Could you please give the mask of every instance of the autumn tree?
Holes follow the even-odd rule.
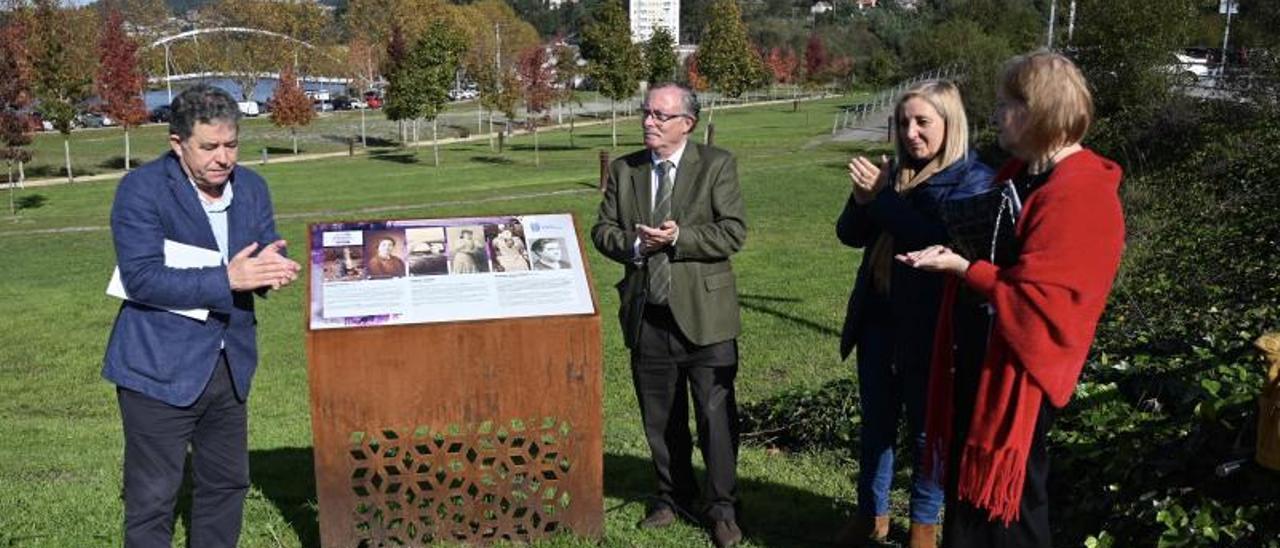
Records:
[[[659,26],[654,31],[651,37],[646,43],[643,51],[645,64],[645,79],[651,85],[657,83],[669,81],[673,79],[678,63],[674,39],[670,31],[664,27]]]
[[[603,0],[593,15],[593,20],[583,29],[580,47],[583,57],[589,61],[588,72],[595,81],[601,94],[610,99],[613,147],[617,147],[617,125],[616,102],[634,96],[638,83],[637,77],[643,71],[640,50],[631,42],[628,18],[618,0]]]
[[[706,78],[702,74],[699,69],[698,55],[696,52],[689,56],[686,62],[686,80],[689,87],[698,93],[703,93],[709,89],[709,85]]]
[[[361,35],[352,37],[347,46],[345,70],[344,71],[356,86],[357,90],[361,92],[372,89],[378,75],[377,50],[369,41]]]
[[[88,96],[92,83],[86,75],[94,71],[82,71],[83,66],[78,66],[73,51],[69,48],[76,40],[71,27],[66,24],[66,15],[58,7],[55,0],[36,0],[33,67],[35,76],[34,87],[35,94],[40,101],[42,115],[63,135],[65,170],[69,182],[74,182],[70,155],[69,138],[76,112],[76,106]]]
[[[522,93],[529,122],[529,126],[534,138],[535,165],[540,167],[540,154],[537,128],[540,119],[556,98],[556,91],[553,86],[554,78],[554,66],[550,63],[545,46],[538,45],[528,49],[520,57],[518,67]]]
[[[495,112],[503,112],[509,119],[514,117],[514,110],[520,99],[515,67],[521,53],[540,42],[536,29],[518,15],[510,5],[503,0],[481,0],[468,5],[460,6],[458,16],[463,22],[460,26],[468,45],[463,58],[462,74],[477,84],[481,109],[477,112],[477,132],[483,132],[483,113],[488,110],[490,143],[493,147],[493,116]]]
[[[138,54],[139,44],[127,35],[124,28],[124,19],[120,12],[112,10],[106,16],[99,42],[99,64],[96,82],[96,90],[102,101],[102,110],[123,128],[125,146],[124,167],[127,171],[131,168],[130,129],[147,121],[148,114],[141,95],[145,85],[145,80],[139,69]]]
[[[346,9],[342,11],[342,25],[348,35],[360,34],[372,44],[385,44],[390,40],[393,30],[398,28],[410,45],[414,44],[432,22],[442,20],[449,22],[462,28],[459,12],[464,6],[457,6],[447,0],[349,0],[345,3]]]
[[[804,74],[805,82],[814,86],[821,86],[825,81],[829,56],[824,42],[819,34],[813,33],[809,37],[806,43],[804,58]]]
[[[790,84],[794,83],[799,61],[794,50],[788,46],[776,46],[770,49],[768,56],[765,62],[766,66],[770,72],[774,82],[780,84]]]
[[[16,163],[21,173],[21,164],[30,159],[31,153],[26,147],[31,141],[27,116],[20,111],[29,104],[31,99],[30,80],[31,74],[26,46],[26,27],[20,22],[15,21],[0,27],[0,157],[6,161],[8,178],[11,215],[16,215],[14,167]]]
[[[298,154],[297,128],[310,124],[316,116],[312,103],[301,87],[291,65],[286,65],[279,71],[279,81],[270,100],[271,114],[271,121],[276,127],[288,127],[291,133],[294,155]]]

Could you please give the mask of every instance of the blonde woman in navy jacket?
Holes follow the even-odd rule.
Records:
[[[893,260],[895,254],[947,242],[947,231],[938,214],[941,202],[972,196],[989,187],[993,173],[969,150],[967,120],[957,86],[947,81],[925,81],[904,92],[895,105],[896,140],[894,161],[877,164],[861,156],[849,161],[852,192],[837,225],[837,237],[848,246],[864,250],[847,313],[841,340],[841,355],[845,359],[856,346],[862,424],[859,458],[858,513],[840,535],[843,544],[860,545],[887,537],[889,530],[889,498],[900,419],[905,406],[914,464],[910,492],[911,546],[933,546],[944,496],[942,486],[924,475],[921,465],[927,385],[931,347],[943,281],[942,275],[914,270]]]

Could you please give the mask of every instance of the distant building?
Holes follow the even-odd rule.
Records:
[[[679,29],[679,17],[680,5],[679,0],[631,0],[629,17],[631,26],[631,35],[633,42],[645,42],[651,37],[656,28],[665,27],[678,42],[680,34]]]
[[[569,4],[576,3],[578,0],[546,0],[546,6],[550,9],[557,9],[565,4]]]
[[[860,10],[878,7],[878,0],[856,0],[856,7]]]
[[[821,15],[829,12],[834,9],[831,3],[821,0],[815,3],[814,3],[810,10],[811,15]]]

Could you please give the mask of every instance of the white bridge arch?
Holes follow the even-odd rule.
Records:
[[[213,27],[209,28],[194,29],[158,39],[144,47],[144,49],[163,47],[165,52],[165,77],[150,77],[149,82],[165,81],[169,100],[172,101],[172,81],[228,76],[232,73],[212,71],[174,75],[172,71],[171,44],[177,41],[188,39],[196,40],[198,36],[208,34],[253,34],[277,38],[303,46],[336,62],[342,62],[321,49],[306,41],[285,34],[267,30],[244,27]],[[305,77],[306,81],[326,83],[350,83],[350,78],[318,77]],[[278,78],[278,73],[258,72],[258,77]]]

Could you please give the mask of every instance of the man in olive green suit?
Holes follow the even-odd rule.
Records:
[[[658,482],[658,497],[639,527],[656,528],[674,523],[677,512],[691,511],[700,494],[691,464],[692,439],[687,425],[689,393],[694,399],[699,444],[707,469],[704,516],[716,546],[733,546],[742,539],[735,517],[738,426],[734,387],[738,361],[736,339],[740,330],[739,308],[730,257],[743,246],[746,232],[744,208],[733,155],[723,150],[690,142],[688,137],[698,122],[699,107],[696,95],[686,87],[665,82],[650,89],[641,115],[646,148],[613,161],[592,237],[597,250],[625,266],[625,276],[619,284],[621,321],[625,342],[630,349],[633,378]]]

